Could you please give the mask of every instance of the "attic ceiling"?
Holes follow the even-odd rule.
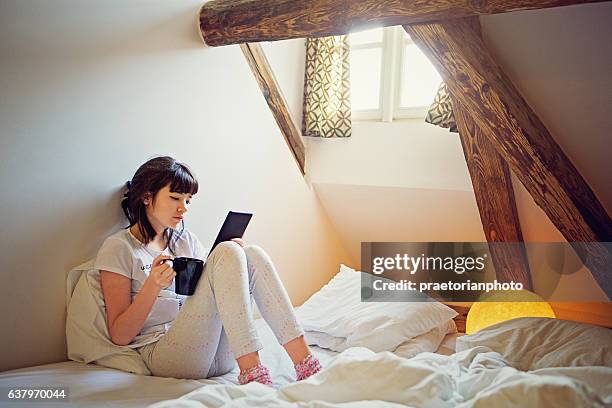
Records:
[[[525,1],[519,0],[496,1],[436,0],[423,4],[411,1],[371,0],[347,3],[339,0],[314,0],[307,2],[288,0],[216,0],[205,4],[200,10],[200,30],[203,41],[210,46],[340,34],[370,26],[402,25],[436,67],[447,84],[452,100],[482,222],[488,242],[521,242],[522,238],[508,169],[512,169],[538,204],[580,256],[608,297],[612,296],[612,284],[609,267],[612,263],[612,255],[602,242],[612,241],[612,220],[591,189],[552,137],[545,126],[490,55],[481,37],[478,15],[591,3],[600,1],[550,0]],[[256,49],[260,61],[249,57],[249,44],[243,50],[293,154],[303,174],[303,160],[300,156],[295,124],[287,125],[282,117],[292,120],[262,51]],[[509,246],[507,250],[496,251],[493,255],[498,281],[522,281],[526,287],[531,287],[531,278],[524,253],[514,253],[515,247]]]

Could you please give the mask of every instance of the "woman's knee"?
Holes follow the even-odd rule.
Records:
[[[214,280],[219,279],[235,279],[237,274],[247,277],[248,263],[245,253],[240,245],[234,242],[227,241],[219,244],[213,251],[206,261],[205,273],[212,285]]]
[[[239,244],[233,241],[224,241],[220,243],[219,243],[215,249],[215,251],[229,251],[233,252],[241,250],[242,248]]]
[[[244,252],[242,248],[238,243],[231,241],[225,241],[220,243],[219,243],[211,253],[209,257],[213,260],[219,258],[219,259],[227,257],[244,257]]]
[[[258,258],[267,259],[268,257],[267,253],[259,246],[257,245],[248,244],[250,245],[246,245],[243,249],[247,257],[247,258],[251,259]]]

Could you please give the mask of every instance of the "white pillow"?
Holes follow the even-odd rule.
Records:
[[[66,292],[67,305],[66,336],[68,359],[85,363],[92,363],[141,375],[150,375],[151,373],[141,355],[135,348],[134,343],[127,346],[117,346],[110,340],[110,336],[106,322],[106,311],[98,271],[93,268],[94,261],[93,259],[72,269],[68,274]]]
[[[527,371],[550,367],[601,366],[612,367],[612,330],[600,327],[581,323],[549,318],[530,317],[515,319],[493,325],[485,328],[476,333],[457,338],[456,347],[457,352],[478,346],[485,346],[501,354],[511,365],[520,370]]]
[[[408,340],[398,346],[393,352],[397,356],[405,358],[411,358],[423,352],[434,352],[437,350],[447,334],[457,332],[457,328],[455,322],[449,319],[448,323],[438,326],[428,332]]]
[[[447,334],[456,333],[457,331],[456,325],[453,320],[449,320],[448,322],[433,328],[428,332],[407,340],[399,345],[393,352],[397,356],[405,358],[411,358],[422,352],[435,352],[438,348]],[[321,332],[305,331],[305,339],[308,345],[315,345],[319,347],[329,349],[338,352],[342,352],[349,348],[345,338],[341,337],[336,337]]]
[[[346,343],[346,338],[342,337],[335,337],[325,333],[313,331],[305,331],[305,340],[308,345],[315,345],[319,347],[329,349],[338,352],[344,351],[350,347]]]
[[[366,347],[376,352],[383,351],[391,351],[407,340],[428,332],[434,328],[446,324],[458,314],[454,310],[436,301],[404,302],[361,302],[361,279],[363,274],[368,279],[371,275],[356,271],[342,264],[340,272],[326,285],[307,300],[296,312],[299,321],[306,332],[321,332],[337,338],[344,338],[345,347]]]

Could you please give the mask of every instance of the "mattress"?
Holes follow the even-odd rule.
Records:
[[[91,364],[85,364],[72,361],[62,362],[18,369],[0,373],[0,387],[4,390],[11,388],[59,387],[66,388],[68,393],[67,401],[55,403],[45,402],[44,407],[129,407],[145,407],[155,402],[177,398],[207,384],[237,384],[238,368],[222,376],[199,380],[190,380],[136,375]],[[260,353],[261,360],[271,371],[276,386],[282,386],[294,381],[295,375],[292,362],[282,347],[276,340],[271,330],[263,319],[257,319],[256,324],[264,346]],[[311,345],[311,349],[325,367],[339,353]],[[447,355],[452,354],[457,334],[447,335],[439,349],[439,353]],[[26,406],[22,403],[11,403],[0,401],[0,407],[17,406]]]

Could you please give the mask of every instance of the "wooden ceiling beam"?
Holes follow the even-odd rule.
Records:
[[[520,282],[526,290],[533,290],[533,286],[526,252],[522,243],[523,239],[510,173],[507,163],[499,154],[470,116],[461,106],[459,102],[453,101],[453,110],[470,175],[483,228],[487,241],[494,244],[489,245],[489,250],[496,273],[497,280],[501,282]]]
[[[526,250],[523,244],[523,238],[508,164],[500,155],[458,100],[454,100],[451,93],[453,112],[473,186],[474,193],[487,242],[495,244],[489,245],[489,250],[496,273],[497,280],[501,282],[520,282],[526,290],[534,290]],[[468,20],[479,37],[482,37],[479,19],[475,17]]]
[[[400,25],[436,21],[485,14],[493,14],[524,10],[547,8],[577,4],[601,2],[606,0],[430,0],[240,0],[215,0],[204,3],[200,11],[200,30],[203,41],[210,46],[218,46],[241,43],[280,40],[293,38],[314,37],[345,34],[352,31],[370,27]]]
[[[471,117],[482,132],[508,164],[514,173],[565,238],[573,246],[608,297],[612,297],[612,255],[602,243],[612,241],[612,221],[588,185],[514,86],[491,57],[474,23],[474,17],[404,27],[412,39],[429,58],[445,81],[452,97]]]
[[[305,150],[300,131],[291,116],[285,99],[275,78],[271,68],[262,48],[259,44],[241,44],[240,47],[257,81],[265,99],[293,156],[302,174],[305,175]]]

